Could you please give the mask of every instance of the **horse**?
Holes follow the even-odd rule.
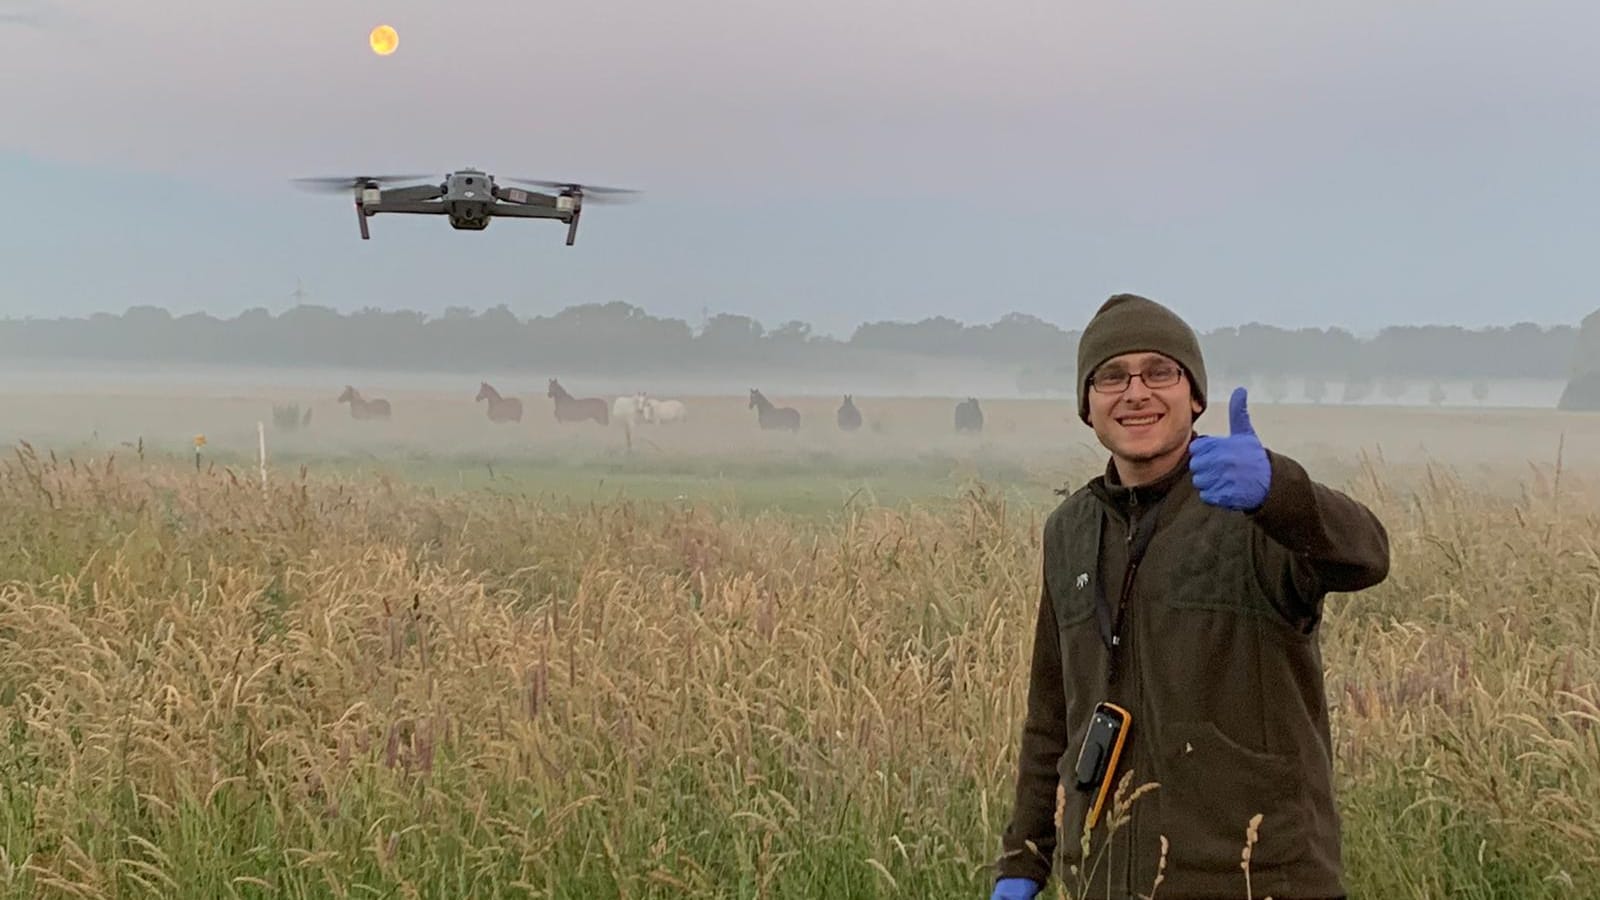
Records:
[[[554,400],[554,412],[556,420],[561,423],[565,423],[592,420],[602,425],[609,424],[610,410],[602,398],[575,398],[564,389],[556,379],[550,379],[546,395]]]
[[[976,399],[970,397],[966,400],[957,404],[955,411],[955,429],[959,432],[969,431],[974,432],[981,432],[983,428],[983,414]]]
[[[486,382],[480,382],[480,389],[475,398],[475,402],[488,400],[488,417],[491,422],[501,423],[508,422],[521,422],[523,407],[521,400],[514,397],[508,398],[502,397],[495,388]]]
[[[862,424],[862,416],[858,408],[854,405],[852,395],[846,394],[842,403],[837,412],[836,417],[838,428],[843,431],[850,432],[858,430]]]
[[[757,409],[759,427],[764,430],[788,430],[798,432],[800,425],[800,413],[792,407],[776,407],[756,389],[751,389],[748,407]]]
[[[660,424],[685,421],[687,415],[685,405],[679,400],[660,400],[649,397],[647,393],[641,392],[635,396],[636,413],[645,423]]]
[[[611,413],[613,418],[628,425],[638,425],[642,420],[643,410],[636,394],[635,396],[617,396],[613,403]]]
[[[391,415],[391,407],[388,400],[380,398],[366,400],[351,386],[347,385],[342,393],[338,396],[337,402],[348,402],[350,406],[351,417],[358,420],[389,419]]]

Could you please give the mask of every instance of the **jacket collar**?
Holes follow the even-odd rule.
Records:
[[[1106,506],[1126,519],[1130,506],[1147,506],[1157,501],[1181,485],[1188,484],[1190,454],[1188,448],[1172,469],[1152,482],[1130,487],[1121,483],[1113,460],[1108,460],[1105,472],[1091,480],[1088,485],[1090,491]]]

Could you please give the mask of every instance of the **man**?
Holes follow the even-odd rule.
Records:
[[[1079,415],[1112,454],[1106,472],[1066,498],[1048,519],[1043,532],[1043,577],[1013,818],[1004,835],[994,899],[1034,898],[1051,874],[1057,846],[1057,786],[1065,788],[1060,820],[1067,861],[1079,868],[1068,884],[1092,897],[1131,898],[1155,892],[1163,900],[1246,897],[1285,900],[1343,897],[1339,820],[1332,788],[1332,750],[1317,630],[1326,593],[1358,591],[1383,581],[1390,565],[1387,532],[1371,511],[1346,495],[1311,480],[1299,463],[1262,447],[1251,426],[1243,387],[1232,394],[1228,437],[1195,437],[1193,422],[1206,408],[1206,373],[1198,340],[1189,326],[1164,305],[1126,293],[1108,299],[1085,329],[1078,350]],[[1130,713],[1116,767],[1093,787],[1079,790],[1076,769],[1091,717],[1103,701]],[[1108,837],[1111,797],[1089,831],[1089,854],[1081,859],[1081,840],[1101,783],[1119,784],[1131,772],[1130,789],[1156,784],[1127,807],[1129,818]],[[1248,845],[1248,873],[1240,864]]]

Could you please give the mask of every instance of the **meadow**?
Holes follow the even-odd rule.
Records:
[[[831,428],[836,398],[787,398],[813,426],[794,436],[759,433],[742,397],[692,398],[687,428],[557,427],[540,392],[521,425],[491,426],[467,393],[397,392],[394,422],[357,423],[319,394],[309,429],[274,432],[269,403],[305,401],[288,393],[177,397],[133,389],[122,395],[7,395],[0,403],[9,450],[0,482],[0,895],[23,897],[983,897],[1009,809],[1037,590],[1039,527],[1062,485],[1077,485],[1104,465],[1092,438],[1063,401],[986,401],[983,436],[952,435],[949,398],[858,399],[868,426],[851,436]],[[1361,595],[1332,598],[1323,632],[1351,897],[1600,897],[1600,418],[1531,410],[1260,406],[1253,412],[1262,439],[1373,506],[1389,527],[1395,560],[1389,581]],[[260,483],[255,421],[266,421],[270,465]],[[189,444],[207,434],[198,466]]]

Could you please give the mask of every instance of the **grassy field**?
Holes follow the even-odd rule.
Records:
[[[1011,793],[1037,583],[1038,528],[1059,484],[1080,482],[1103,463],[1065,405],[1035,402],[985,404],[991,426],[976,440],[949,435],[947,399],[861,402],[870,427],[851,437],[820,428],[785,437],[757,433],[741,398],[697,398],[698,428],[669,431],[558,430],[543,405],[521,425],[495,429],[458,398],[403,397],[417,417],[373,429],[318,411],[310,431],[269,435],[271,469],[265,491],[256,472],[254,420],[270,417],[260,398],[5,398],[9,437],[27,437],[0,469],[0,890],[16,897],[984,897]],[[1600,897],[1600,495],[1592,488],[1600,419],[1518,411],[1258,407],[1257,431],[1379,510],[1394,538],[1393,575],[1374,591],[1333,600],[1323,634],[1352,897]],[[202,430],[209,441],[198,473],[184,445]],[[832,400],[794,402],[829,425]]]

